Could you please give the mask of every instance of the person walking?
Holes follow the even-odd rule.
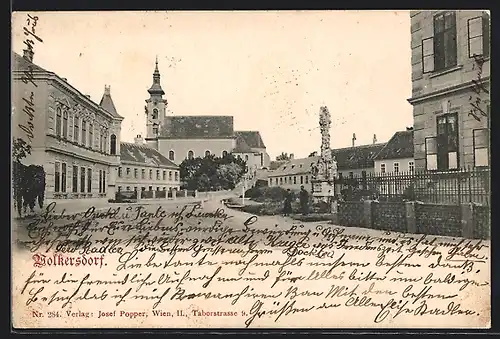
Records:
[[[302,215],[307,215],[308,213],[308,206],[309,194],[305,189],[303,185],[302,185],[300,189],[299,198],[300,202],[301,210]]]
[[[284,204],[283,215],[286,216],[290,215],[292,212],[292,198],[293,200],[292,194],[290,189],[287,189],[287,191],[285,197]]]

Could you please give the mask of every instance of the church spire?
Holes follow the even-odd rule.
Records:
[[[160,73],[158,67],[158,56],[156,56],[155,69],[153,75],[153,83],[149,90],[147,91],[152,95],[164,95],[165,93],[161,87],[160,82]]]

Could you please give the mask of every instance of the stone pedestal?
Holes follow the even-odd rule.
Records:
[[[330,196],[331,197],[335,196],[335,190],[333,182],[317,180],[313,180],[315,181],[311,181],[312,185],[312,196],[319,199],[323,200],[327,200]]]

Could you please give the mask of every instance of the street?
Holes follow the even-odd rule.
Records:
[[[479,297],[489,286],[489,242],[418,235],[409,235],[357,228],[347,228],[324,223],[298,223],[280,216],[259,217],[226,208],[217,198],[202,202],[165,202],[149,205],[111,206],[111,210],[89,213],[90,223],[80,218],[46,216],[44,220],[18,221],[15,226],[18,243],[14,250],[19,259],[14,265],[14,289],[24,292],[14,295],[17,305],[48,302],[56,309],[67,307],[90,314],[98,308],[103,312],[120,306],[124,311],[144,314],[152,327],[164,325],[159,310],[173,314],[179,310],[188,317],[176,320],[177,326],[184,327],[207,325],[236,327],[290,326],[306,315],[311,326],[332,325],[385,326],[388,322],[403,326],[410,324],[415,316],[426,316],[426,326],[448,326],[466,321],[483,324],[485,320],[480,317],[487,302]],[[100,326],[126,327],[119,316],[99,318]],[[209,316],[207,312],[223,312],[237,309],[240,315],[232,317]],[[351,307],[362,310],[364,316],[353,318],[345,309]],[[436,313],[455,314],[443,323]],[[54,319],[35,318],[39,324],[50,325]],[[97,323],[90,317],[79,319],[82,325]],[[314,317],[327,312],[334,320],[326,322],[328,317]],[[43,281],[42,272],[49,275],[55,280]],[[60,281],[65,281],[65,291],[60,291]]]

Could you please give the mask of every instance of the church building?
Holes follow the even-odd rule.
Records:
[[[245,160],[250,171],[268,167],[270,162],[270,158],[266,151],[266,147],[258,131],[234,131],[234,116],[195,115],[167,116],[166,111],[168,103],[164,97],[165,93],[160,84],[160,73],[158,67],[158,61],[156,61],[155,69],[153,75],[153,85],[148,89],[149,97],[146,101],[145,111],[146,117],[146,135],[145,139],[146,144],[155,149],[169,160],[178,165],[187,158],[203,157],[212,154],[220,158],[230,153]]]

